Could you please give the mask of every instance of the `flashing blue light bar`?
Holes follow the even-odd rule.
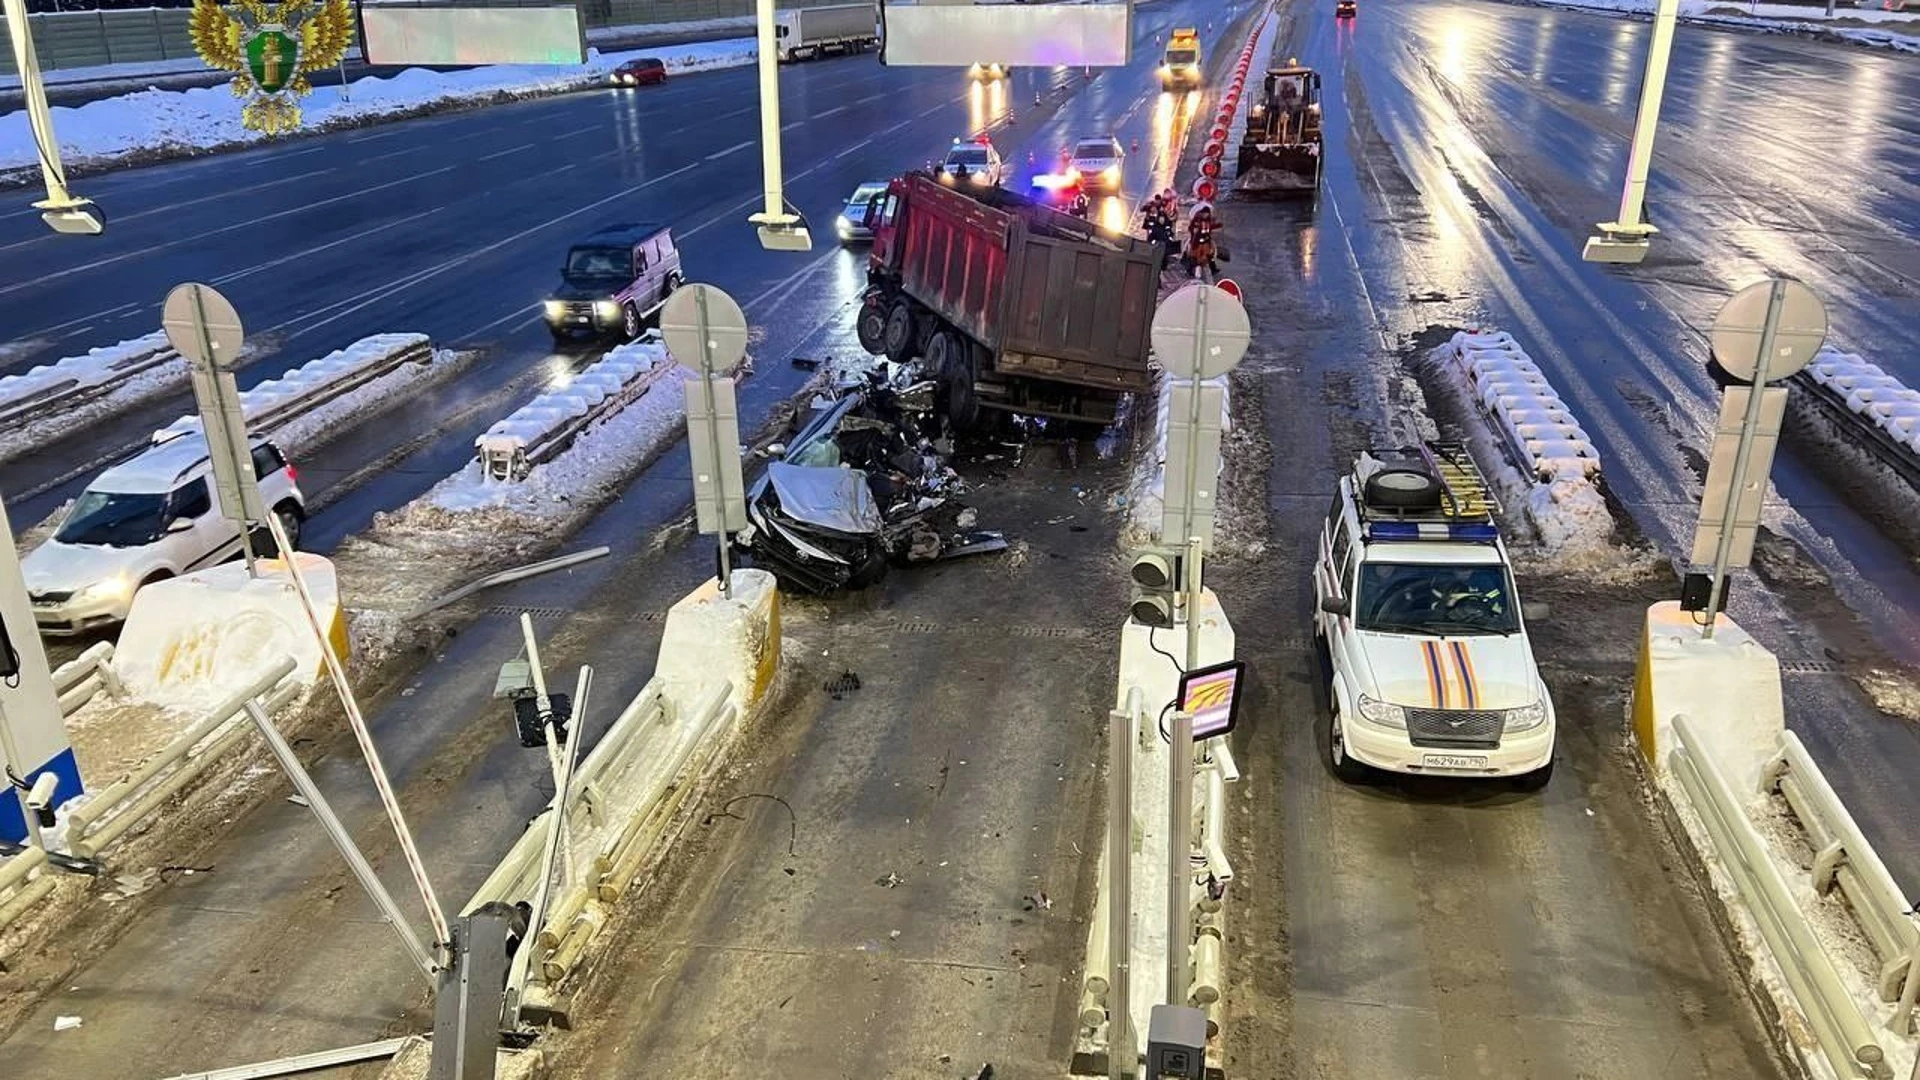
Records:
[[[1443,524],[1398,521],[1394,522],[1368,522],[1366,528],[1366,538],[1370,541],[1444,541],[1489,543],[1498,539],[1497,527],[1489,523]]]

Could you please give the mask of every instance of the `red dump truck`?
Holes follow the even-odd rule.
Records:
[[[939,384],[946,413],[957,429],[974,428],[985,408],[1101,425],[1111,423],[1122,394],[1149,390],[1149,333],[1159,288],[1158,253],[1145,241],[1104,232],[1088,223],[997,187],[955,188],[921,172],[896,179],[867,205],[867,226],[875,235],[857,331],[862,347],[900,363],[920,355]]]

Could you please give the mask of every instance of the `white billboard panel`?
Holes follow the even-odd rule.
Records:
[[[577,65],[585,62],[585,37],[576,6],[494,8],[447,5],[410,5],[366,3],[360,7],[364,54],[368,64],[453,66],[502,64]]]
[[[1120,66],[1129,62],[1131,6],[1127,4],[1047,5],[906,5],[887,3],[882,5],[882,63],[893,66],[968,66],[979,62],[1010,66]]]

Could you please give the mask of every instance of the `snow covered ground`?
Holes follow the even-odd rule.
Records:
[[[163,332],[157,331],[142,337],[98,348],[17,374],[0,378],[0,418],[6,418],[5,430],[0,432],[0,462],[8,459],[186,381],[186,365],[174,356]],[[30,406],[18,412],[25,399],[66,387],[86,393],[86,399],[43,412]]]
[[[660,58],[674,74],[749,64],[755,59],[754,39],[743,39],[661,46],[606,54],[590,49],[587,64],[535,66],[506,65],[449,72],[410,68],[388,77],[369,76],[351,81],[345,101],[338,86],[319,86],[301,103],[305,132],[366,125],[387,117],[415,114],[435,108],[561,93],[596,85],[623,61],[643,56]],[[88,167],[256,144],[266,138],[241,126],[242,103],[223,85],[179,90],[148,89],[71,108],[53,108],[53,123],[67,166]],[[0,116],[0,176],[37,165],[37,155],[23,110]]]
[[[1768,31],[1810,33],[1908,53],[1920,53],[1920,13],[1837,6],[1833,21],[1826,18],[1824,8],[1781,4],[1751,4],[1725,0],[1680,0],[1679,15],[1684,20],[1708,24]],[[1566,7],[1584,10],[1651,15],[1656,7],[1655,0],[1526,0],[1538,6]],[[1852,26],[1850,22],[1882,24],[1886,26]]]

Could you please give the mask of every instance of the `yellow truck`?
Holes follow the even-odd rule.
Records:
[[[1198,88],[1201,84],[1201,52],[1197,28],[1175,28],[1170,35],[1158,76],[1163,90]]]

